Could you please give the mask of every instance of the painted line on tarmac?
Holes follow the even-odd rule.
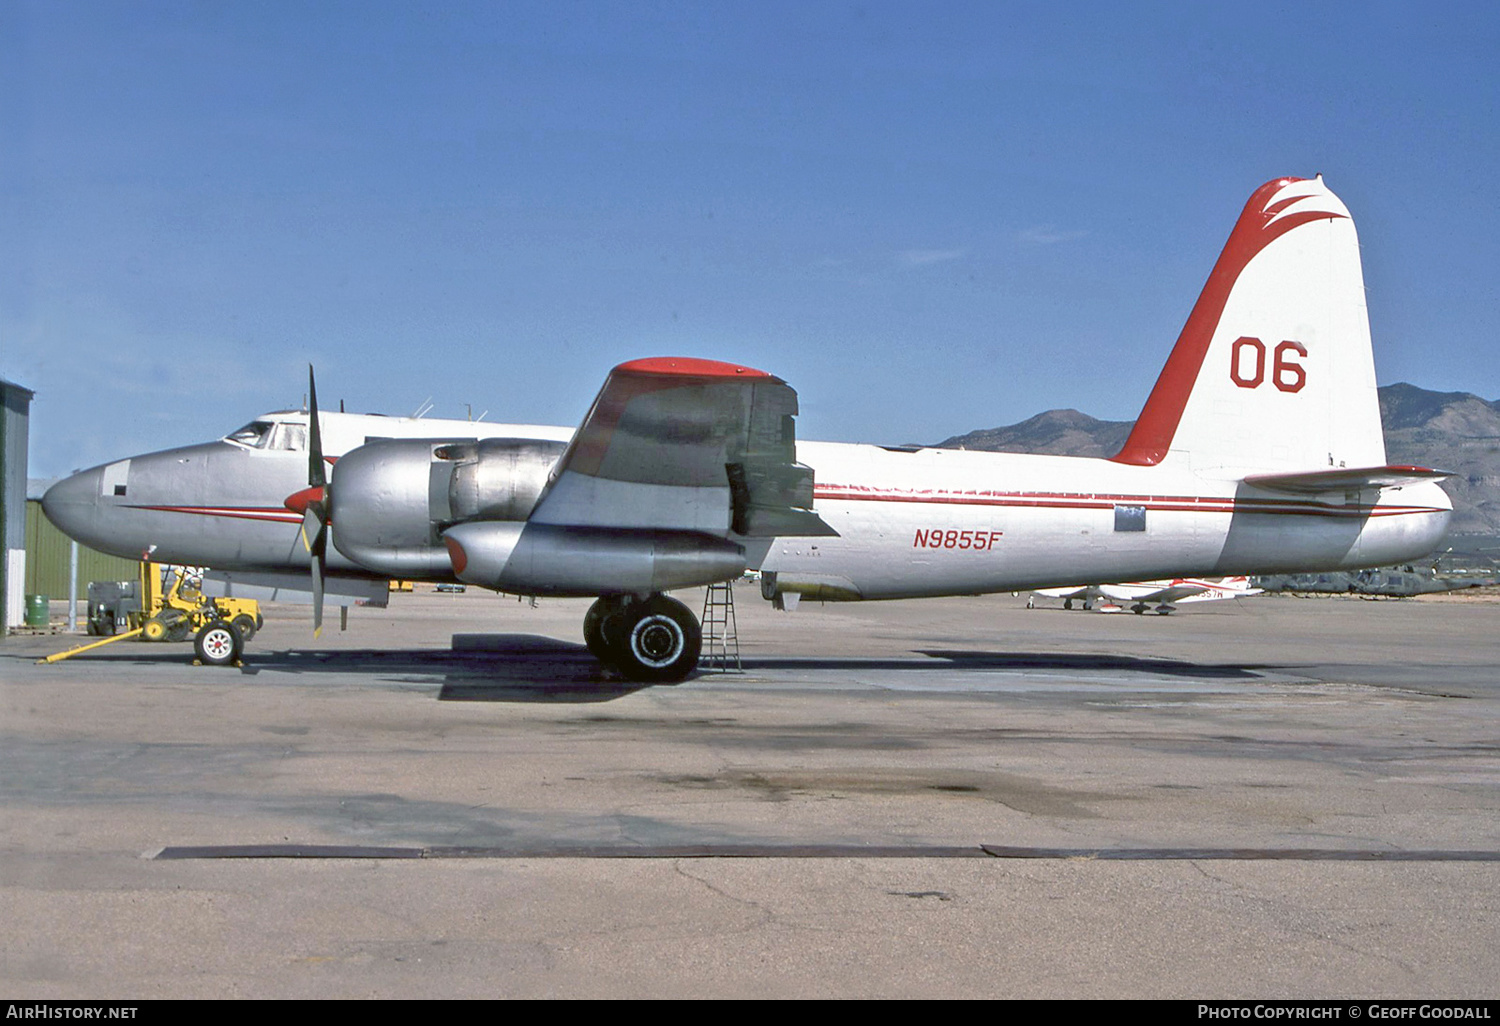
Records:
[[[275,845],[168,846],[147,857],[159,860],[252,859],[637,859],[725,858],[738,859],[897,858],[979,858],[1099,861],[1357,861],[1384,862],[1500,862],[1500,851],[1472,850],[1316,849],[1286,848],[1050,848],[990,845],[962,846],[891,845],[874,846],[832,844],[788,845],[703,844],[699,845],[541,845],[506,847],[458,846],[402,847],[279,844]]]
[[[1464,850],[1447,850],[1240,848],[1075,849],[1029,848],[988,845],[980,845],[987,854],[996,858],[1017,859],[1064,859],[1138,861],[1171,860],[1200,861],[1210,860],[1225,861],[1273,860],[1288,861],[1392,861],[1407,862],[1470,861],[1485,862],[1500,861],[1500,851]]]

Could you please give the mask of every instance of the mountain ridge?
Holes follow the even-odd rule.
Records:
[[[1442,486],[1455,504],[1450,533],[1500,533],[1500,400],[1487,400],[1469,392],[1437,392],[1404,382],[1380,387],[1378,392],[1388,463],[1427,466],[1454,473]],[[1111,457],[1122,448],[1134,421],[1102,421],[1071,408],[1044,412],[1014,424],[968,432],[940,442],[934,447],[1057,455]]]

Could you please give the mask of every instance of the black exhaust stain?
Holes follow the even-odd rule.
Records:
[[[935,898],[940,901],[947,902],[953,900],[952,895],[946,892],[933,890],[935,891],[891,891],[885,892],[889,895],[907,897],[916,899],[931,898]]]

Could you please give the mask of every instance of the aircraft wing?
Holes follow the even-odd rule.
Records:
[[[1245,483],[1256,487],[1295,493],[1314,493],[1334,491],[1346,491],[1375,487],[1398,487],[1428,481],[1434,481],[1453,476],[1450,472],[1415,466],[1384,466],[1364,468],[1331,468],[1309,472],[1258,474],[1246,476]]]
[[[614,368],[551,475],[529,521],[571,527],[672,530],[754,537],[836,535],[813,511],[813,470],[796,462],[794,419],[797,409],[796,392],[779,378],[747,367],[689,357],[636,360]]]
[[[1096,592],[1092,586],[1073,586],[1056,588],[1034,589],[1032,594],[1050,598],[1083,598],[1090,597]]]
[[[1169,602],[1174,601],[1181,594],[1192,594],[1201,589],[1193,588],[1185,590],[1176,582],[1168,580],[1129,582],[1101,585],[1099,589],[1104,596],[1116,602],[1131,602],[1152,601]]]

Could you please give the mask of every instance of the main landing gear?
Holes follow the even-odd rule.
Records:
[[[676,682],[682,680],[696,668],[702,644],[701,628],[695,616],[683,603],[660,593],[644,599],[628,596],[604,596],[591,605],[584,619],[584,636],[589,650],[602,662],[632,680],[650,682]]]

